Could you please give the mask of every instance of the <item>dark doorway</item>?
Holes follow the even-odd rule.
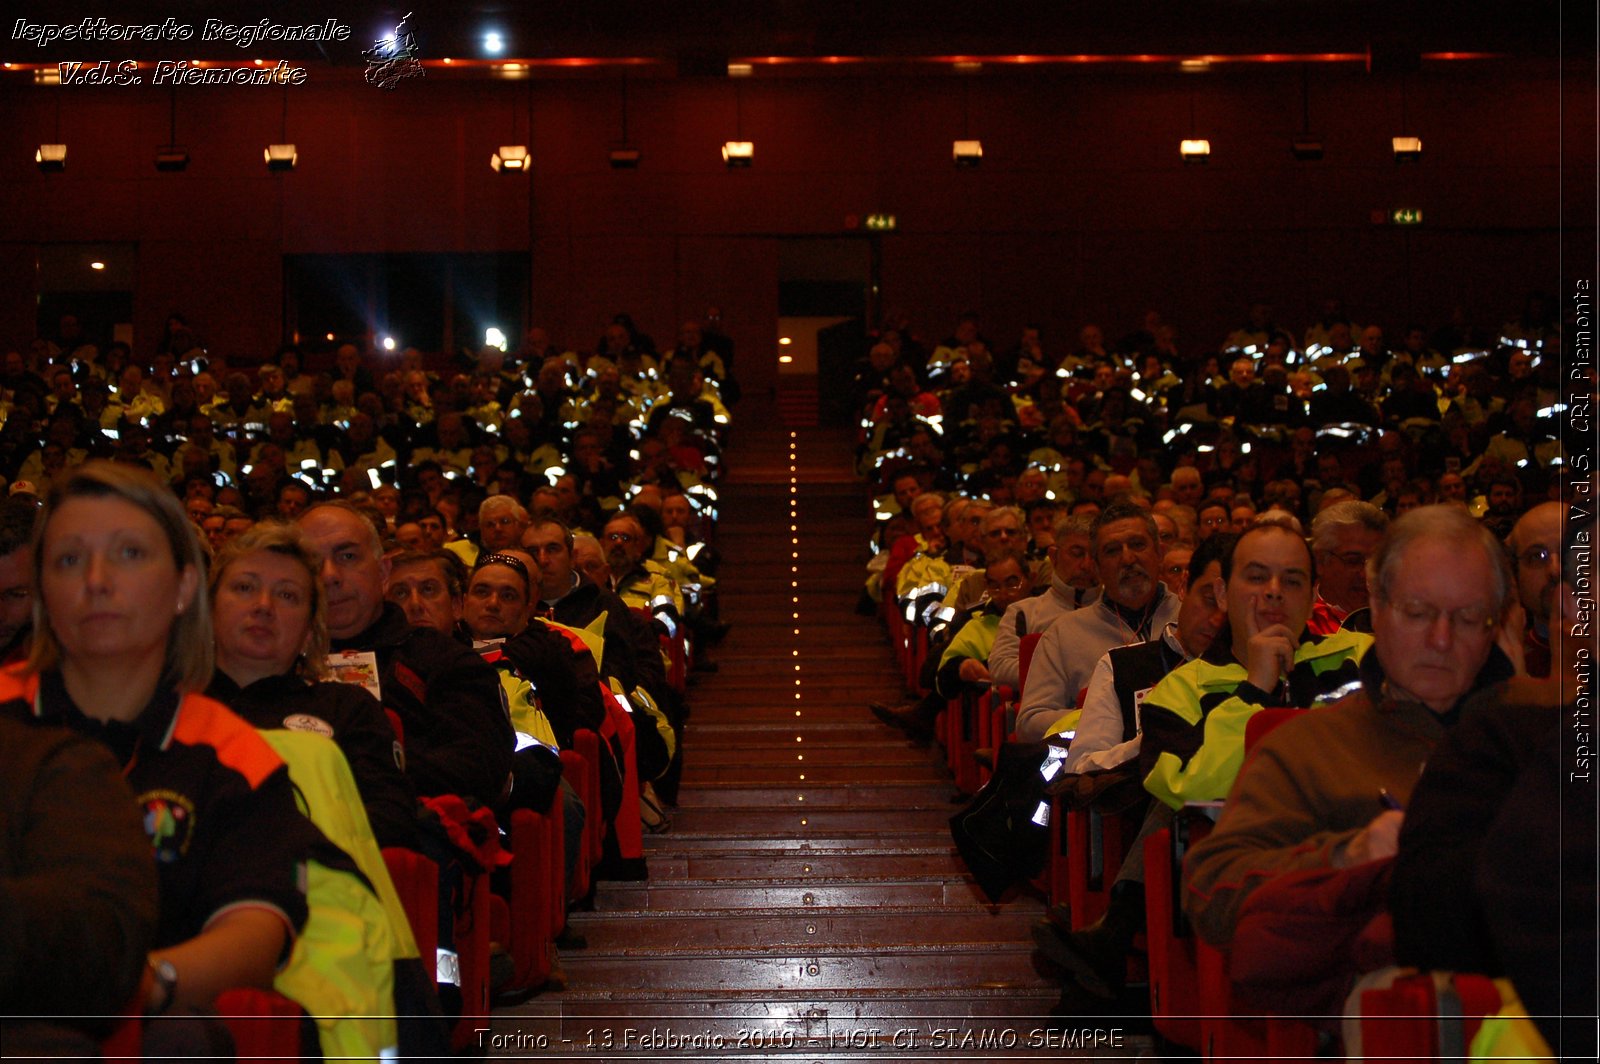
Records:
[[[818,388],[818,381],[847,382],[852,365],[862,352],[867,329],[876,300],[876,247],[871,237],[844,237],[836,238],[786,238],[779,243],[779,392],[792,398],[783,405],[795,408],[814,403],[814,416],[828,423],[843,424],[851,420],[847,391],[840,387]]]

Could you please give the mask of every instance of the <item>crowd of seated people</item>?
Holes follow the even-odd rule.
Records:
[[[88,964],[103,979],[74,1001],[69,980],[52,977],[27,992],[28,1011],[64,1018],[28,1035],[45,1049],[81,1050],[106,1028],[79,1015],[161,1015],[146,1029],[145,1052],[226,1053],[226,1032],[204,1018],[221,991],[275,988],[315,1019],[324,1055],[448,1050],[441,1022],[472,1003],[462,1001],[456,937],[474,879],[507,891],[498,825],[560,807],[561,910],[580,903],[595,879],[647,876],[641,833],[670,831],[692,673],[716,665],[707,656],[728,626],[718,618],[712,545],[721,457],[731,419],[719,388],[731,365],[731,343],[694,322],[662,353],[621,314],[592,353],[554,348],[537,328],[512,355],[496,349],[435,367],[406,350],[383,365],[352,343],[314,374],[294,347],[249,370],[202,349],[179,316],[148,362],[120,343],[100,350],[70,318],[27,352],[6,352],[0,470],[0,719],[36,736],[7,740],[17,825],[38,824],[5,855],[7,1001],[22,1002],[26,963]],[[71,822],[44,804],[75,779],[104,826],[83,845],[103,848],[102,868],[69,892],[64,881],[97,858],[59,839],[32,841]],[[383,864],[392,852],[413,852],[438,867],[436,928],[403,910]],[[552,941],[537,986],[515,985],[524,969],[500,942],[483,959],[495,991],[562,985]],[[593,732],[593,787],[566,777],[567,755]],[[139,820],[156,860],[129,873],[127,828]],[[438,957],[419,957],[417,941],[438,942]],[[88,896],[108,874],[123,884]]]
[[[1394,926],[1401,962],[1527,976],[1526,951],[1491,939],[1485,910],[1515,884],[1475,860],[1484,846],[1457,853],[1450,875],[1424,873],[1405,848],[1451,849],[1413,829],[1404,811],[1413,794],[1431,795],[1431,753],[1464,721],[1491,718],[1505,705],[1535,706],[1499,726],[1475,726],[1468,752],[1485,762],[1503,732],[1517,740],[1498,760],[1495,796],[1510,795],[1510,769],[1547,762],[1567,663],[1554,654],[1565,509],[1592,486],[1565,463],[1559,357],[1563,331],[1544,298],[1530,297],[1521,315],[1496,330],[1408,327],[1392,347],[1380,326],[1356,327],[1335,303],[1298,339],[1258,304],[1219,348],[1191,355],[1155,312],[1117,343],[1089,325],[1072,345],[1053,345],[1034,327],[1004,351],[984,336],[977,315],[964,315],[943,343],[921,343],[902,319],[887,322],[855,370],[853,401],[861,419],[857,468],[874,493],[873,552],[862,609],[881,609],[919,699],[872,712],[920,742],[934,738],[940,713],[964,713],[960,693],[1000,700],[1010,741],[1065,745],[1062,771],[1142,786],[1144,800],[1124,806],[1131,838],[1099,918],[1080,919],[1061,903],[1034,930],[1040,951],[1062,975],[1062,1013],[1103,1016],[1127,1004],[1123,985],[1146,924],[1145,842],[1195,806],[1219,823],[1183,866],[1183,905],[1204,943],[1244,950],[1294,940],[1275,920],[1304,901],[1310,876],[1395,874]],[[1446,911],[1473,917],[1471,948],[1423,947],[1418,926],[1445,933],[1417,884],[1471,883],[1476,874],[1485,893]],[[1525,915],[1548,942],[1557,939],[1556,836],[1537,852],[1551,885]],[[1264,707],[1311,709],[1246,754],[1250,722]],[[1359,972],[1319,956],[1313,978],[1348,991]],[[1459,756],[1439,786],[1465,802]],[[1570,1007],[1552,978],[1524,991]],[[1477,833],[1500,811],[1479,801],[1470,813]],[[1004,578],[1014,572],[1033,583],[1020,597]],[[1424,807],[1435,822],[1451,815],[1435,801]],[[988,659],[951,664],[985,646]],[[1581,833],[1592,870],[1593,831]],[[1343,994],[1317,1003],[1339,1012]]]

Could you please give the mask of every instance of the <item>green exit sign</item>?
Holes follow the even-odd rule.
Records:
[[[1390,224],[1405,226],[1420,225],[1423,221],[1423,213],[1420,209],[1402,208],[1395,208],[1390,211]]]
[[[873,213],[866,216],[865,221],[865,227],[871,230],[884,231],[891,231],[897,229],[897,220],[894,214],[880,213]]]

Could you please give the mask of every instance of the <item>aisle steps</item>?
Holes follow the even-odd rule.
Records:
[[[720,668],[691,687],[685,768],[671,833],[646,839],[649,881],[601,884],[591,912],[574,912],[569,922],[588,947],[561,953],[570,988],[495,1014],[493,1054],[616,1060],[663,1059],[839,1061],[865,1059],[1085,1059],[1092,1056],[1043,1017],[1059,991],[1035,966],[1028,929],[1044,908],[1036,896],[989,906],[954,852],[948,828],[955,790],[935,751],[917,748],[867,714],[867,701],[897,702],[904,696],[877,620],[855,614],[865,564],[866,500],[849,473],[850,442],[836,431],[804,431],[797,450],[798,559],[791,559],[787,427],[742,417],[715,545],[726,560],[720,588],[724,616],[735,627],[715,655]],[[1138,1042],[1124,1033],[1119,1048],[1101,1045],[1100,1056],[1127,1057]],[[795,636],[794,595],[803,619]]]

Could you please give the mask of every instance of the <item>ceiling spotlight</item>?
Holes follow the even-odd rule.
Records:
[[[969,140],[954,140],[953,145],[953,159],[956,166],[964,168],[975,168],[981,163],[983,152],[981,140],[971,139]]]
[[[266,147],[264,154],[267,170],[276,172],[293,170],[297,163],[297,154],[295,144],[271,144]]]
[[[504,40],[500,32],[488,32],[483,39],[483,48],[486,53],[492,55],[500,55],[504,50]]]
[[[1186,139],[1181,142],[1180,151],[1185,163],[1194,164],[1203,164],[1209,161],[1210,145],[1208,140],[1202,139]]]
[[[753,159],[753,141],[727,141],[722,147],[722,157],[726,165],[730,168],[746,168],[752,165]]]
[[[1320,161],[1324,155],[1324,144],[1321,138],[1309,135],[1300,135],[1294,137],[1291,144],[1292,153],[1295,159],[1302,161]]]
[[[387,351],[392,351],[396,349],[397,344],[394,338],[390,336],[383,337],[382,344],[383,348]]]
[[[618,148],[610,150],[609,157],[610,166],[614,169],[636,169],[640,163],[641,153],[637,148]]]
[[[36,151],[36,162],[41,172],[48,173],[58,173],[64,171],[67,148],[66,144],[41,144]]]
[[[97,271],[102,271],[106,268],[106,264],[102,261],[97,260],[89,263],[90,269]]]
[[[184,149],[168,145],[158,148],[155,158],[155,168],[161,172],[181,172],[186,168],[190,160],[188,153]]]
[[[1422,153],[1422,142],[1419,137],[1411,136],[1398,136],[1392,138],[1392,149],[1397,162],[1414,161],[1419,160]]]
[[[491,167],[497,172],[525,173],[530,167],[530,161],[527,148],[521,145],[510,145],[501,147],[491,157]]]

